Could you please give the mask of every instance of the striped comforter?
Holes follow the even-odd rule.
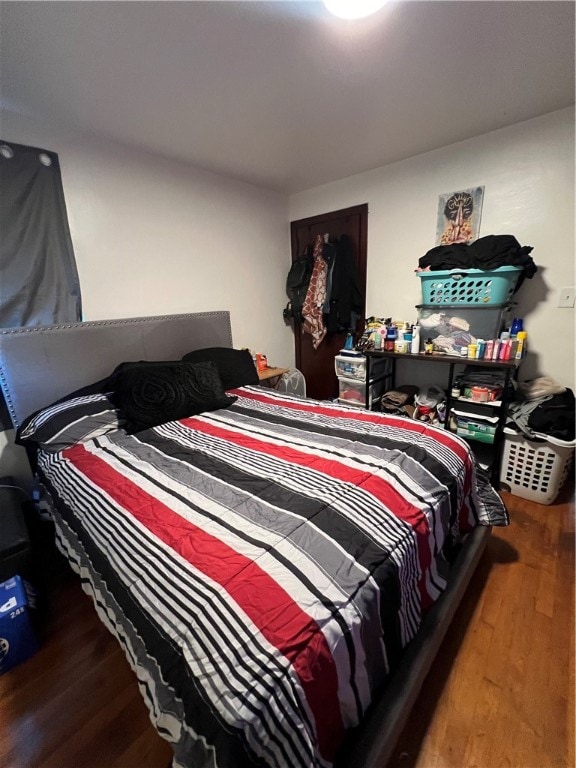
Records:
[[[479,495],[474,464],[466,444],[451,434],[419,423],[330,403],[302,400],[254,386],[231,392],[239,397],[232,407],[173,422],[130,436],[121,431],[39,457],[39,472],[55,500],[58,540],[94,598],[102,618],[120,639],[133,666],[159,732],[174,744],[174,765],[192,768],[264,765],[279,768],[330,766],[346,729],[358,723],[374,695],[418,629],[423,614],[447,584],[447,549],[476,524],[506,524],[506,514],[495,493],[486,487]]]

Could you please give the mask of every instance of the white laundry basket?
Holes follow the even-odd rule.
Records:
[[[574,453],[574,443],[568,443],[543,435],[541,441],[532,441],[506,427],[504,431],[504,448],[500,474],[500,488],[509,491],[514,495],[545,505],[553,504],[567,476]]]
[[[275,388],[278,391],[296,395],[303,398],[306,398],[306,381],[302,372],[295,368],[291,368],[288,372],[282,375],[277,382]]]

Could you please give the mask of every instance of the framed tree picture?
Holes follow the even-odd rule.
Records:
[[[484,190],[484,186],[479,186],[471,189],[467,189],[440,195],[438,207],[436,235],[436,245],[446,245],[456,243],[469,243],[478,238],[479,234]]]

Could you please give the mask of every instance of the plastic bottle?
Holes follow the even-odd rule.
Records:
[[[523,331],[519,331],[517,337],[517,343],[518,341],[516,352],[515,359],[520,360],[526,356],[527,346],[527,332]]]
[[[503,360],[509,359],[510,351],[510,331],[503,331],[500,335],[500,346],[498,355],[498,359]]]
[[[397,338],[397,331],[396,326],[390,325],[387,330],[385,342],[385,350],[394,352],[394,345]]]
[[[523,331],[523,318],[514,318],[510,330],[510,338],[517,338],[518,333]]]
[[[425,342],[425,354],[428,355],[432,355],[433,351],[433,342],[431,338],[427,338]]]
[[[412,333],[412,338],[410,350],[411,354],[418,354],[420,350],[420,326],[417,324],[413,326]]]

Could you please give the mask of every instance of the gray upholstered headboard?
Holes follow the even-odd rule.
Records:
[[[190,350],[213,346],[232,347],[232,337],[229,311],[217,311],[175,315],[82,322],[76,323],[0,330],[0,382],[14,427],[18,427],[28,415],[77,389],[106,377],[120,362],[144,360],[178,360]]]

